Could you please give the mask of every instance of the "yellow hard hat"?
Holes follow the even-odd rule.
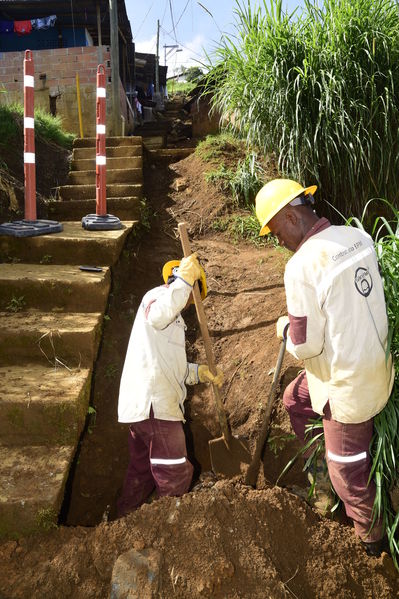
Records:
[[[165,283],[167,283],[170,277],[176,276],[177,270],[180,264],[180,260],[171,260],[164,264],[162,271],[162,276]],[[200,265],[201,272],[199,281],[198,281],[200,289],[201,295],[201,299],[204,300],[207,295],[207,288],[206,277],[205,272],[202,266]]]
[[[270,233],[270,229],[267,225],[272,218],[285,206],[298,196],[302,194],[306,195],[315,193],[317,189],[315,185],[305,188],[295,181],[287,179],[276,179],[269,182],[262,187],[258,193],[255,200],[256,206],[256,214],[261,226],[259,234],[261,236]]]

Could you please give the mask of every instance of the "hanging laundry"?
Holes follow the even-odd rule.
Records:
[[[14,22],[12,21],[0,20],[0,34],[13,33],[14,31]]]
[[[44,30],[54,26],[57,19],[57,15],[52,15],[50,16],[41,18],[33,19],[31,21],[32,29],[37,30]]]
[[[31,21],[29,20],[26,20],[22,21],[14,21],[14,32],[15,32],[19,35],[25,35],[30,33],[32,29]]]

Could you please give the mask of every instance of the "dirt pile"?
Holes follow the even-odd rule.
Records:
[[[220,481],[209,488],[192,492],[181,498],[165,498],[143,507],[123,520],[99,525],[96,529],[62,529],[52,532],[42,539],[28,539],[20,543],[9,542],[1,547],[2,575],[0,585],[1,597],[53,599],[98,597],[103,598],[109,595],[112,567],[118,555],[133,548],[139,551],[151,547],[160,551],[162,556],[160,598],[181,597],[244,598],[330,598],[339,599],[372,597],[387,598],[398,596],[397,576],[388,557],[369,560],[349,529],[320,518],[300,499],[279,488],[253,491],[231,482]]]

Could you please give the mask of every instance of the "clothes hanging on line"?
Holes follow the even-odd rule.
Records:
[[[22,21],[14,21],[14,32],[18,34],[19,35],[25,35],[30,33],[32,29],[31,21],[29,20],[26,20]]]
[[[14,22],[12,21],[0,20],[0,34],[6,34],[13,33],[14,31]]]
[[[35,30],[45,30],[49,28],[54,26],[57,19],[57,15],[51,15],[46,17],[34,19],[31,20],[32,29]]]

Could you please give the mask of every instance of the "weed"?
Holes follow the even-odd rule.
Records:
[[[5,310],[9,312],[16,313],[23,310],[26,304],[24,297],[24,296],[17,297],[13,296],[10,301],[8,305],[6,306]]]
[[[53,259],[52,255],[47,254],[45,255],[44,255],[40,261],[40,264],[49,264],[51,263]]]
[[[55,511],[52,507],[47,508],[39,509],[36,515],[36,520],[38,527],[43,529],[47,531],[52,529],[57,528],[57,515]]]
[[[234,199],[238,205],[247,208],[253,207],[255,196],[263,184],[262,177],[264,176],[264,172],[257,159],[257,154],[251,151],[244,159],[239,161],[236,171],[230,181],[230,186],[232,190]]]
[[[267,441],[269,447],[273,454],[277,456],[281,450],[285,447],[288,442],[296,438],[294,434],[287,435],[277,435],[269,437]]]
[[[94,406],[89,406],[87,412],[89,419],[88,429],[87,429],[89,434],[92,434],[96,423],[96,418],[97,412]]]
[[[104,315],[104,317],[103,317],[105,321],[110,321],[111,319],[112,318],[108,315]]]
[[[234,176],[234,174],[232,170],[225,167],[223,163],[215,170],[209,171],[205,173],[205,178],[206,182],[216,185],[220,189],[227,192],[230,188],[231,182]]]
[[[149,204],[146,200],[147,199],[143,198],[140,203],[140,221],[141,227],[143,227],[145,231],[149,231],[151,227],[151,222],[154,214]]]

